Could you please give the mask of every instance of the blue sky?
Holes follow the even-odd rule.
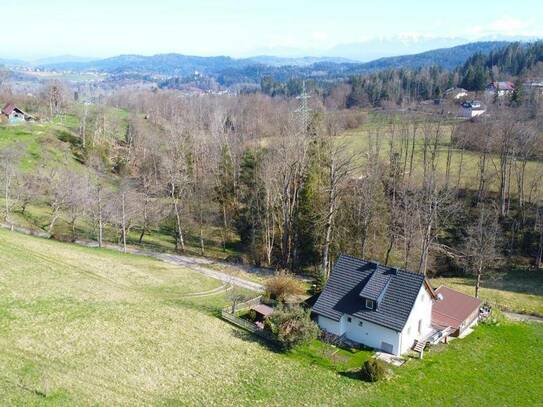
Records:
[[[326,1],[272,0],[233,0],[229,1],[207,0],[180,1],[168,0],[25,0],[0,0],[0,16],[4,40],[0,52],[1,57],[30,58],[66,54],[97,57],[102,57],[125,53],[150,54],[172,52],[200,55],[227,55],[238,56],[259,53],[266,50],[284,48],[324,50],[338,44],[360,42],[371,38],[399,36],[406,39],[425,37],[459,37],[471,40],[488,36],[543,36],[543,4],[541,0],[504,1],[470,0],[441,1],[333,0]],[[11,41],[5,41],[9,32]]]

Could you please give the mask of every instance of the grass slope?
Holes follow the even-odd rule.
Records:
[[[314,358],[304,356],[305,351],[311,353],[311,346],[297,353],[285,355],[273,351],[217,317],[217,310],[228,301],[226,296],[189,298],[184,295],[216,288],[220,283],[189,271],[150,259],[105,250],[89,249],[20,235],[0,230],[0,382],[0,399],[4,405],[40,406],[45,405],[250,405],[455,405],[534,405],[539,401],[543,386],[540,370],[543,361],[539,350],[543,344],[543,325],[511,324],[481,327],[471,336],[431,353],[422,361],[412,360],[403,368],[395,370],[391,380],[374,385],[364,383],[337,372]]]

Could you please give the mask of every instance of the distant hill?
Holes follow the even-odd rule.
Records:
[[[240,67],[256,63],[250,60],[237,60],[230,57],[223,56],[209,57],[191,56],[178,54],[160,54],[152,56],[130,55],[122,55],[105,59],[93,61],[85,63],[72,63],[50,64],[42,65],[40,68],[58,70],[89,71],[98,71],[113,74],[120,74],[135,73],[155,75],[184,76],[193,74],[197,72],[205,74],[212,75],[217,73],[224,69]]]
[[[279,57],[275,56],[261,55],[263,56],[258,56],[246,58],[244,60],[253,62],[257,64],[280,67],[283,66],[308,66],[312,65],[316,63],[328,62],[333,63],[357,63],[357,61],[345,58],[339,57],[311,57],[313,56],[295,58],[297,57]]]
[[[449,48],[443,48],[417,54],[383,58],[365,63],[354,62],[343,58],[326,57],[285,58],[270,56],[259,56],[241,59],[236,59],[225,56],[205,57],[176,54],[163,54],[151,56],[131,55],[123,55],[105,59],[87,62],[71,61],[42,65],[41,68],[50,70],[95,71],[117,75],[134,75],[168,77],[188,77],[198,74],[214,78],[222,84],[227,86],[237,83],[259,83],[263,76],[270,76],[277,80],[286,80],[293,78],[336,79],[358,74],[396,68],[418,68],[427,66],[438,65],[446,69],[454,69],[462,65],[475,54],[486,54],[505,47],[510,43],[503,41],[486,41],[466,44]]]
[[[481,53],[486,54],[492,51],[506,47],[510,43],[505,41],[489,41],[487,42],[478,42],[461,45],[450,48],[443,48],[412,55],[382,58],[362,65],[364,70],[371,71],[394,68],[416,68],[434,65],[438,65],[446,69],[453,69],[465,63],[467,59],[477,53]]]
[[[0,58],[0,66],[12,67],[19,66],[26,66],[27,64],[26,62],[21,60],[15,59],[7,59]]]
[[[49,65],[53,64],[76,63],[85,63],[93,61],[97,59],[97,58],[82,57],[78,56],[68,55],[62,55],[58,56],[50,57],[33,60],[30,63],[31,65],[36,66]]]

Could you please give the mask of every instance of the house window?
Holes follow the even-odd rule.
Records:
[[[366,308],[370,309],[374,309],[375,308],[375,304],[373,300],[369,299],[366,299]]]
[[[423,293],[421,296],[421,302],[424,302],[425,300],[425,296]]]
[[[363,325],[363,321],[359,321],[358,324],[358,326],[362,327]]]
[[[423,321],[424,320],[420,319],[418,325],[418,333],[421,334],[422,334],[422,329]]]
[[[410,335],[411,335],[411,327],[409,326],[407,330],[407,334]]]
[[[347,317],[348,324],[349,323],[353,322],[352,321],[352,318],[351,317]]]

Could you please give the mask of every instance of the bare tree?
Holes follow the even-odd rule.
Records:
[[[358,158],[358,154],[351,152],[346,144],[338,140],[337,136],[341,130],[341,125],[334,116],[328,116],[326,122],[326,128],[325,151],[323,155],[324,161],[324,166],[326,170],[325,192],[327,200],[323,215],[324,233],[322,252],[321,271],[326,276],[329,274],[331,241],[334,224],[334,220],[338,206],[339,200],[346,188],[347,183],[359,165]]]
[[[479,207],[479,215],[475,224],[469,227],[465,246],[466,264],[471,271],[476,276],[475,293],[475,297],[479,298],[482,277],[488,269],[494,266],[499,257],[500,235],[500,228],[497,221],[498,217],[498,212],[494,209],[489,207],[482,202]]]
[[[22,145],[16,144],[0,151],[0,163],[1,171],[0,176],[3,183],[4,201],[4,221],[8,224],[10,224],[10,212],[14,202],[12,194],[12,189],[15,179],[18,175],[18,166],[24,150]]]

